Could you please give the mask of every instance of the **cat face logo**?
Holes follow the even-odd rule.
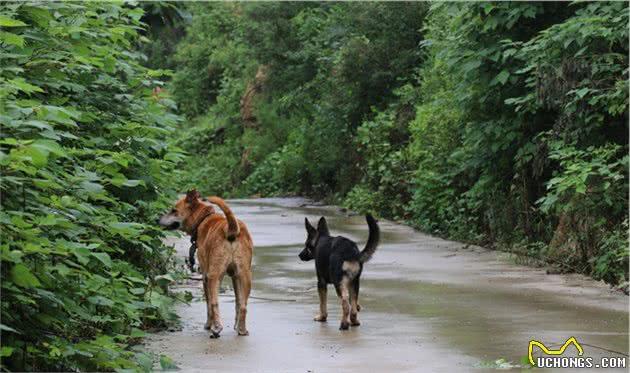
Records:
[[[556,350],[552,350],[548,349],[545,345],[540,342],[535,340],[530,340],[528,348],[528,357],[530,362],[532,366],[536,366],[533,356],[533,347],[538,346],[545,354],[550,355],[556,355],[554,356],[562,355],[570,344],[573,344],[576,348],[578,352],[578,356],[582,356],[584,352],[582,346],[576,341],[575,337],[571,337],[564,343],[560,349]]]

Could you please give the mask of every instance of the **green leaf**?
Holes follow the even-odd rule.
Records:
[[[103,192],[104,188],[103,186],[97,183],[92,182],[88,181],[85,181],[80,184],[81,191],[91,194],[99,193]]]
[[[63,156],[67,154],[65,150],[56,142],[52,140],[36,140],[31,146],[39,149],[47,154],[52,153],[58,155]]]
[[[128,290],[130,291],[129,292],[135,295],[137,295],[144,294],[146,290],[144,289],[146,288],[132,288]]]
[[[25,287],[26,288],[40,286],[41,284],[37,278],[37,277],[32,274],[28,267],[22,264],[16,264],[11,271],[12,275],[12,279],[15,284],[21,287]]]
[[[71,249],[73,254],[82,265],[85,265],[89,263],[89,256],[91,255],[91,251],[86,247],[82,246],[73,246]]]
[[[166,274],[164,275],[160,275],[155,277],[155,279],[158,283],[163,282],[164,282],[167,284],[175,281],[170,274]]]
[[[110,179],[110,182],[114,185],[118,187],[124,186],[129,187],[134,187],[140,185],[145,185],[144,181],[140,180],[134,180],[128,179],[121,175],[114,178]]]
[[[42,28],[45,28],[53,18],[49,10],[45,8],[41,7],[31,6],[22,6],[21,10],[28,14],[29,18],[33,20],[36,24]]]
[[[580,88],[582,89],[575,90],[575,94],[580,98],[582,98],[588,94],[590,90],[589,88]]]
[[[17,151],[11,154],[17,155],[17,158],[29,161],[36,167],[42,167],[46,165],[48,161],[48,152],[43,151],[36,147],[31,146],[27,146],[22,149]]]
[[[137,363],[144,371],[148,372],[152,371],[154,360],[152,356],[146,353],[138,353],[134,358]]]
[[[503,85],[506,83],[510,76],[510,73],[506,70],[502,70],[496,77],[495,79],[502,85]]]
[[[0,322],[0,330],[5,331],[17,333],[19,334],[19,332],[13,328],[10,327],[4,324],[1,324]]]
[[[112,222],[108,224],[109,229],[108,230],[114,234],[130,235],[139,234],[141,229],[142,229],[142,225],[137,223],[117,222]]]
[[[8,81],[9,84],[15,87],[19,90],[21,91],[29,94],[35,92],[43,93],[44,91],[43,89],[34,85],[27,83],[24,78],[17,78]]]
[[[24,45],[24,38],[21,36],[11,33],[5,32],[1,32],[0,30],[0,42],[5,44],[18,46],[19,47],[23,47]]]
[[[11,356],[14,350],[14,348],[6,346],[4,346],[0,348],[0,357],[7,357]]]
[[[27,24],[21,21],[13,19],[3,15],[0,15],[0,26],[5,27],[18,27],[27,26]]]
[[[478,59],[472,59],[470,60],[464,64],[463,63],[462,69],[464,73],[467,73],[480,67],[482,63],[482,61]]]
[[[99,260],[102,263],[107,267],[111,269],[112,263],[110,256],[106,253],[92,253],[92,256]]]
[[[92,296],[87,298],[88,302],[93,303],[91,304],[106,306],[110,307],[114,305],[113,301],[109,299],[99,295],[100,296]]]
[[[161,354],[160,357],[160,365],[163,370],[174,370],[178,369],[178,368],[174,360],[169,357],[165,355]]]
[[[147,333],[140,329],[136,328],[132,328],[130,335],[130,337],[135,338],[142,338],[146,336],[147,334]]]

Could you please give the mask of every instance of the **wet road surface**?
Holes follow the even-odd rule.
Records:
[[[305,240],[304,215],[313,221],[326,215],[332,235],[343,235],[358,241],[360,249],[364,246],[368,230],[363,216],[350,215],[334,207],[306,205],[305,199],[286,199],[229,200],[236,216],[247,224],[254,241],[253,290],[248,313],[249,337],[239,337],[233,329],[234,305],[229,278],[224,280],[225,291],[220,298],[220,308],[224,326],[221,339],[209,339],[209,332],[203,329],[206,313],[200,281],[193,281],[179,288],[192,291],[194,298],[190,305],[180,305],[177,310],[182,320],[182,330],[157,333],[147,338],[147,347],[153,352],[170,356],[182,371],[251,372],[412,372],[433,371],[456,372],[493,370],[485,362],[504,359],[518,366],[526,355],[529,341],[535,339],[556,348],[572,335],[584,346],[584,357],[618,356],[601,348],[628,354],[628,297],[610,290],[603,284],[578,275],[546,275],[545,270],[516,265],[504,254],[437,238],[417,232],[408,227],[381,220],[381,243],[373,259],[365,265],[361,280],[361,326],[343,332],[338,330],[341,310],[332,285],[328,293],[329,314],[327,323],[317,323],[312,320],[318,309],[314,262],[301,262],[297,256]],[[187,256],[189,244],[188,237],[170,239],[182,257]],[[566,353],[574,357],[576,349],[569,347]]]

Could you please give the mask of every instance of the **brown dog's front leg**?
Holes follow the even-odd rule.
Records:
[[[207,292],[208,294],[207,301],[208,321],[206,326],[211,332],[211,338],[218,338],[223,328],[220,318],[218,303],[218,296],[220,280],[217,278],[212,277],[208,277],[207,284]]]

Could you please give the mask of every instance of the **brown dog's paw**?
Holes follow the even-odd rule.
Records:
[[[340,325],[339,331],[340,330],[348,330],[349,328],[349,323],[345,321],[342,321]]]
[[[248,336],[249,334],[248,330],[244,329],[240,329],[242,330],[238,330],[237,332],[239,336]]]
[[[214,323],[209,328],[211,333],[210,338],[214,339],[220,337],[220,334],[223,329],[222,325],[218,323]]]
[[[359,321],[357,320],[359,319],[351,319],[351,321],[350,325],[354,327],[355,326],[359,326],[361,325]]]
[[[314,317],[314,321],[321,322],[326,322],[327,320],[327,315],[319,315],[319,314]]]

